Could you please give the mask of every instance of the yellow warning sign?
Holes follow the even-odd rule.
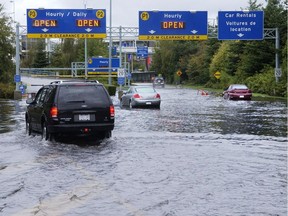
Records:
[[[182,74],[182,73],[179,69],[176,74],[179,76],[183,75]]]
[[[217,79],[220,79],[221,75],[222,74],[218,71],[214,73],[214,77]]]

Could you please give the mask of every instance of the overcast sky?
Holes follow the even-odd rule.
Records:
[[[247,8],[248,4],[248,0],[111,0],[112,4],[112,27],[117,27],[121,26],[126,27],[138,27],[138,11],[148,10],[149,11],[156,9],[160,11],[188,11],[192,10],[203,11],[208,11],[208,19],[216,19],[218,11],[236,11]],[[22,25],[26,25],[26,9],[36,9],[40,8],[51,9],[81,9],[85,8],[102,9],[106,9],[107,14],[106,18],[107,22],[107,26],[109,26],[109,20],[110,0],[0,0],[0,3],[4,5],[5,11],[13,18],[14,5],[15,7],[15,19]],[[265,0],[258,0],[258,2],[266,6]]]

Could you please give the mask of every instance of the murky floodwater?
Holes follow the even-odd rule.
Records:
[[[77,139],[56,142],[42,141],[39,136],[32,137],[25,134],[24,112],[25,102],[21,101],[17,107],[14,101],[1,101],[0,144],[1,148],[0,163],[0,215],[21,215],[54,216],[59,215],[134,216],[221,216],[225,215],[238,216],[287,215],[287,107],[284,102],[266,101],[227,101],[219,97],[198,95],[196,90],[164,88],[159,90],[163,100],[160,110],[140,109],[129,110],[119,108],[117,99],[113,99],[116,106],[116,119],[115,128],[111,139],[93,143]]]

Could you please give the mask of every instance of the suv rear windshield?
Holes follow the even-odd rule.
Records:
[[[156,78],[155,77],[154,82],[163,82],[165,80],[162,78]]]
[[[60,109],[63,106],[67,107],[67,106],[71,108],[72,107],[79,105],[79,103],[94,106],[94,105],[101,106],[106,106],[110,104],[109,97],[106,92],[103,86],[93,85],[64,85],[59,87],[58,105]]]

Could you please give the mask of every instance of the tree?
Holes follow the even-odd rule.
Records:
[[[4,12],[4,8],[2,4],[0,4],[0,72],[0,82],[6,83],[11,82],[12,82],[14,73],[13,74],[14,70],[13,58],[15,55],[15,49],[13,45],[15,38],[12,27],[12,21],[9,17],[8,18]]]
[[[51,66],[54,67],[59,67],[59,68],[63,67],[63,62],[62,57],[63,57],[61,48],[61,44],[56,44],[53,49],[50,61],[51,61]]]
[[[104,56],[108,57],[108,48],[107,43],[106,43],[101,39],[87,39],[87,54],[88,58],[100,56]],[[77,60],[78,61],[84,62],[85,60],[85,40],[83,39],[79,39],[76,44]]]
[[[44,68],[48,66],[49,65],[49,61],[46,50],[45,49],[46,44],[45,43],[45,39],[40,39],[37,41],[36,48],[36,53],[34,61],[32,65],[35,68]]]
[[[77,52],[75,47],[77,42],[75,39],[64,39],[62,45],[62,57],[63,67],[71,67],[71,63],[76,61],[77,56]]]
[[[85,60],[85,43],[84,45],[85,40],[83,39],[63,39],[61,43],[57,44],[54,48],[51,55],[51,67],[71,67],[71,63],[74,62],[84,62]],[[103,40],[99,39],[87,39],[87,54],[88,58],[95,56],[108,56],[108,52],[107,43],[103,42]]]
[[[248,7],[244,9],[246,9],[251,11],[260,10],[263,6],[263,4],[258,4],[257,0],[249,0],[248,3]]]

